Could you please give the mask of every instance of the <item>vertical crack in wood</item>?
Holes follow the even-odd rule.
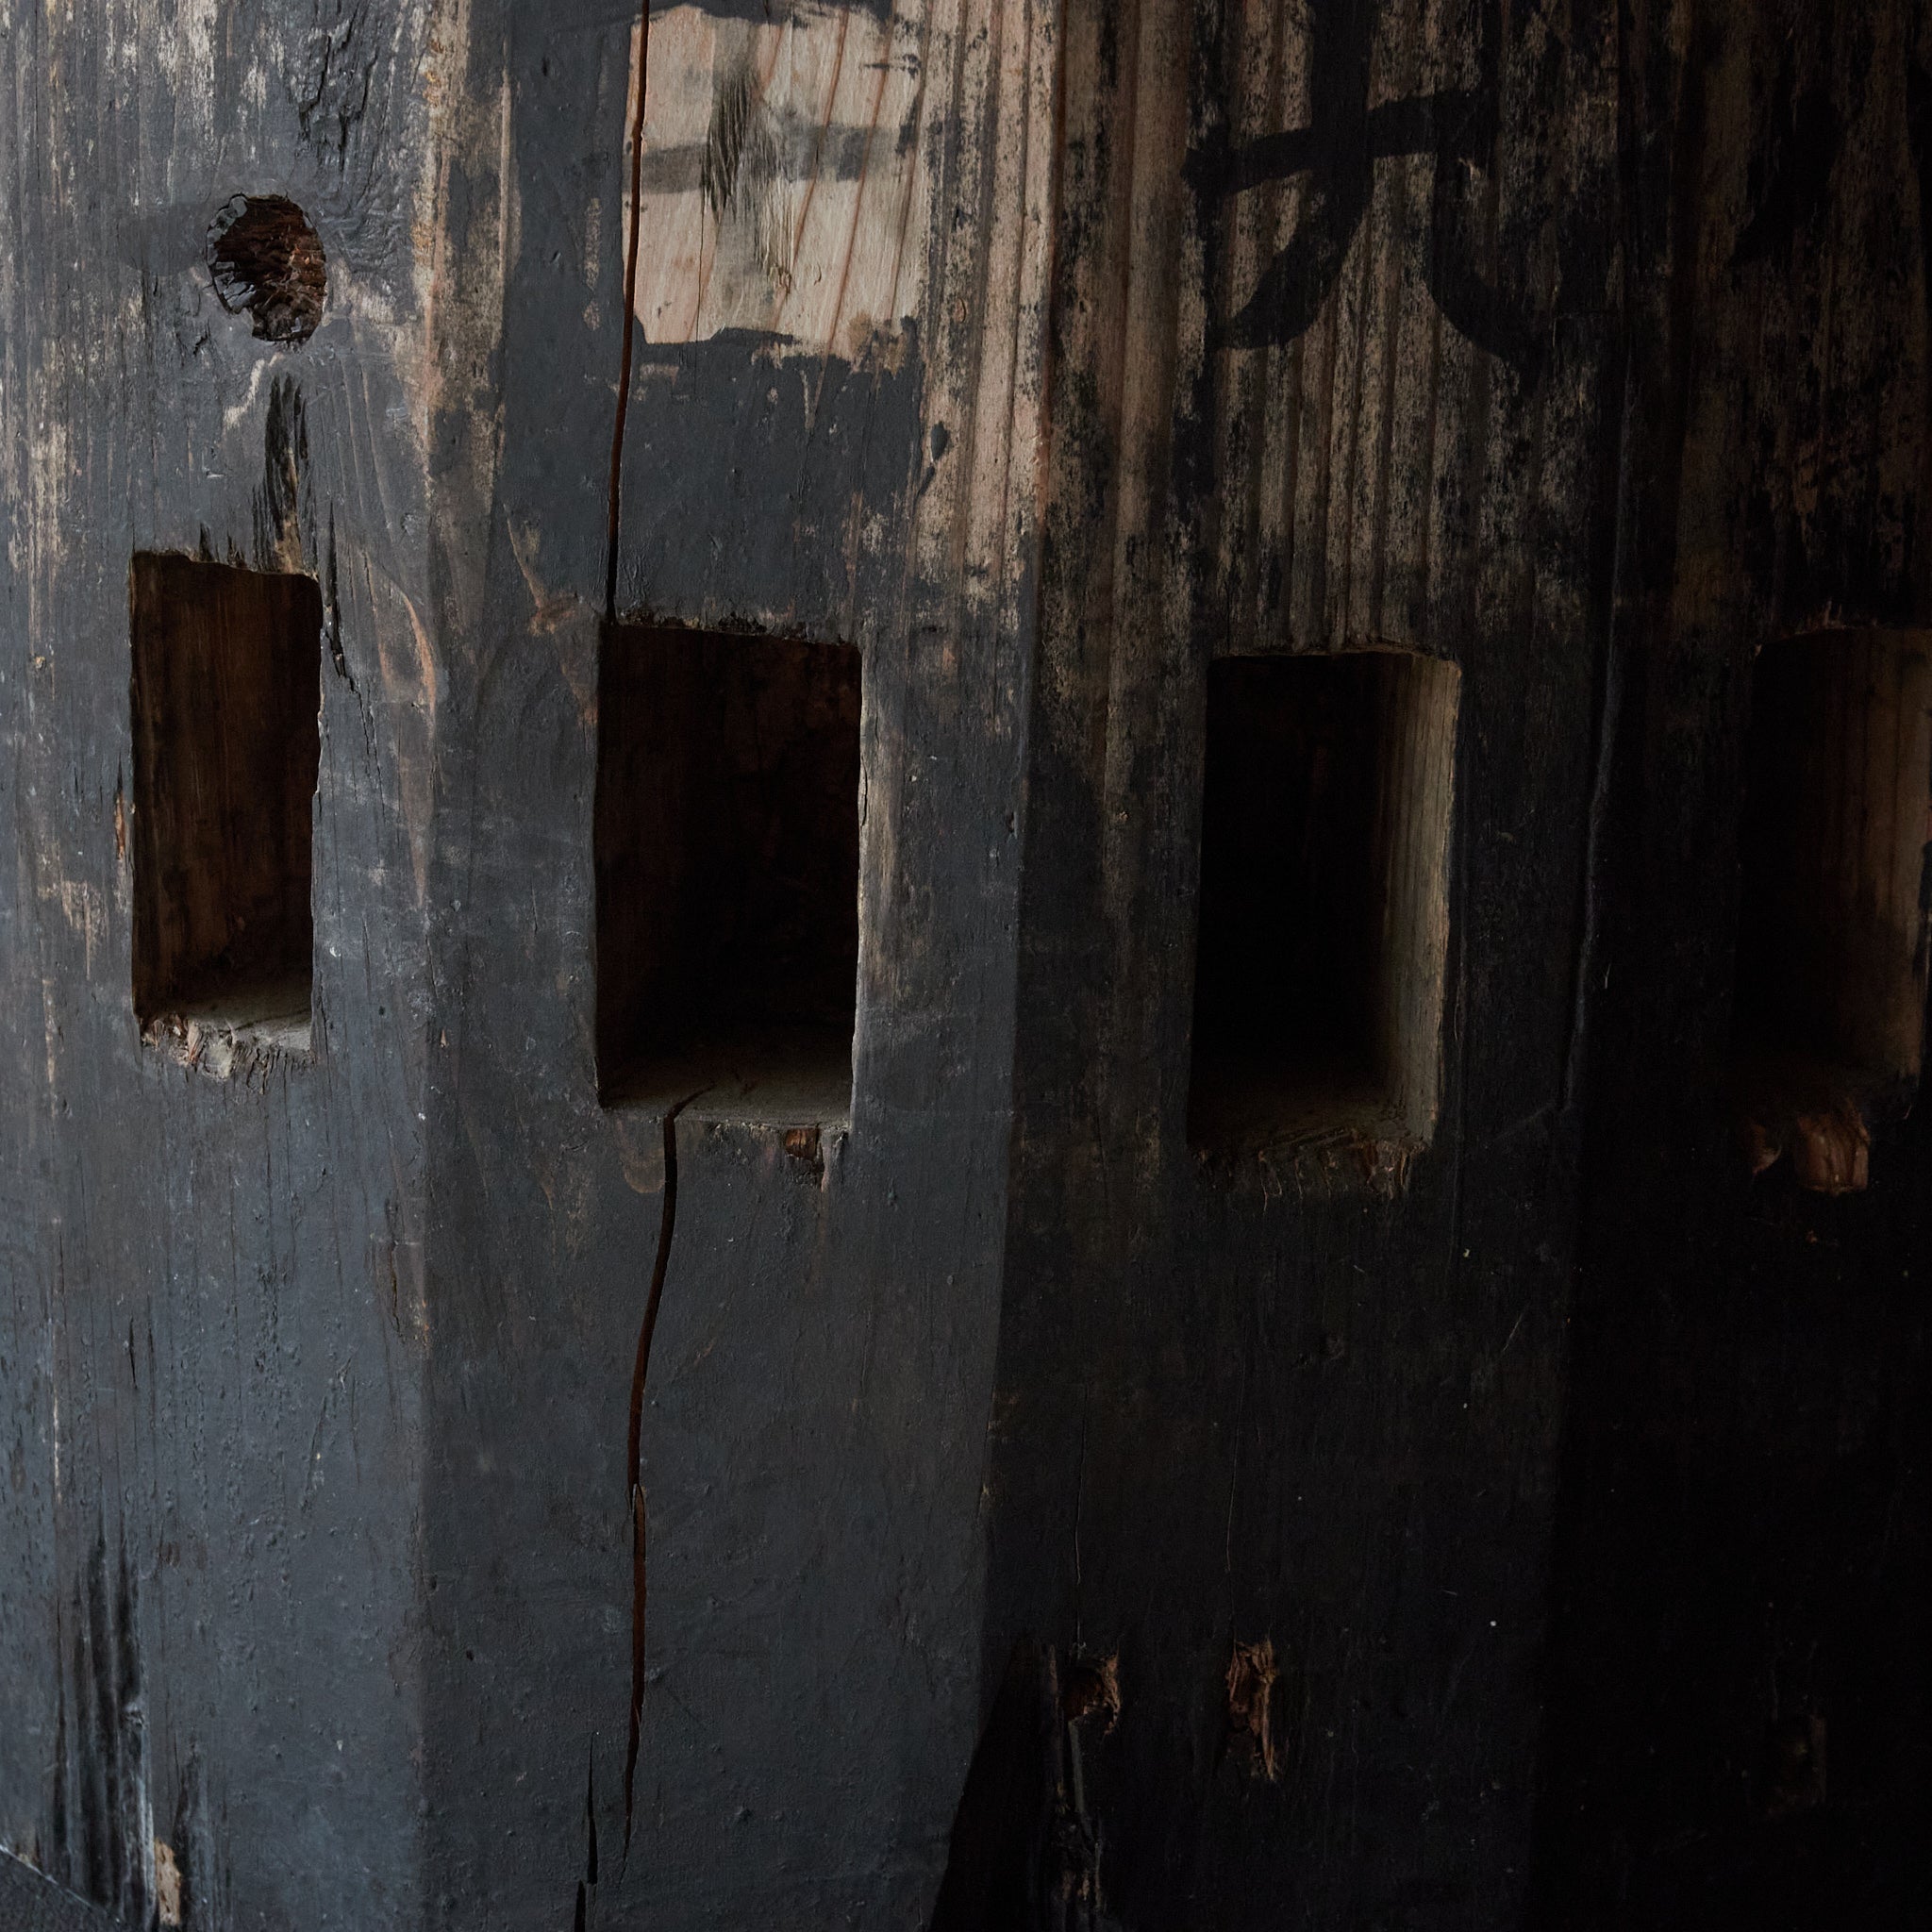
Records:
[[[621,473],[627,409],[632,380],[636,318],[636,291],[641,215],[641,161],[646,99],[651,8],[649,0],[641,0],[640,38],[630,146],[629,199],[630,207],[624,285],[624,311],[621,327],[621,379],[616,402],[609,472],[606,611],[607,620],[615,622],[621,506]]]
[[[1591,791],[1587,811],[1576,944],[1560,1104],[1565,1114],[1580,1106],[1608,886],[1608,840],[1623,705],[1622,636],[1628,586],[1629,545],[1633,538],[1629,509],[1635,501],[1631,462],[1638,423],[1638,397],[1627,339],[1622,347],[1622,406],[1616,441],[1616,466],[1607,618],[1600,656],[1591,761]]]
[[[641,1424],[648,1367],[675,1231],[677,1181],[676,1121],[698,1094],[693,1092],[672,1106],[663,1117],[663,1188],[658,1245],[636,1353],[630,1396],[626,1460],[632,1524],[632,1578],[633,1595],[631,1675],[625,1783],[625,1827],[622,1863],[627,1862],[633,1827],[636,1764],[639,1755],[644,1671],[647,1592],[646,1511],[641,1474]]]
[[[593,1888],[598,1882],[598,1846],[596,1824],[596,1799],[594,1771],[595,1758],[593,1750],[588,1763],[586,1805],[587,1850],[585,1882]]]

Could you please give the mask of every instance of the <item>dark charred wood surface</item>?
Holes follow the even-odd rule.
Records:
[[[1932,1787],[1924,1623],[1932,1582],[1932,1393],[1924,1290],[1932,1255],[1932,1127],[1924,1106],[1874,1120],[1867,1187],[1835,1199],[1799,1187],[1789,1157],[1754,1180],[1725,1079],[1739,996],[1762,965],[1738,966],[1754,658],[1760,648],[1835,625],[1922,628],[1932,621],[1926,544],[1932,53],[1924,9],[1858,1],[1834,7],[1639,6],[1626,74],[1627,381],[1615,637],[1616,758],[1607,791],[1583,1254],[1572,1339],[1541,1872],[1543,1923],[1559,1926],[1913,1924],[1932,1903],[1932,1859],[1921,1824]]]
[[[1121,1722],[1086,1764],[1107,1907],[1125,1924],[1507,1924],[1519,1919],[1528,1869],[1543,1609],[1575,1201],[1576,1004],[1587,953],[1583,893],[1613,521],[1617,37],[1609,9],[1572,8],[1565,29],[1491,8],[1352,9],[1173,6],[1073,10],[1056,325],[1056,427],[1028,808],[1011,1224],[1004,1293],[987,1657],[1001,1658],[1020,1632],[1120,1657]],[[1441,1124],[1427,1148],[1392,1161],[1372,1143],[1219,1160],[1191,1152],[1184,1130],[1206,664],[1221,651],[1329,651],[1375,641],[1446,656],[1462,667]],[[1480,171],[1465,231],[1431,211],[1439,163],[1426,149],[1371,162],[1364,117],[1451,88],[1484,99],[1491,131],[1453,175]],[[1447,267],[1500,289],[1533,338],[1513,365],[1452,325],[1431,288]],[[1227,1688],[1238,1647],[1271,1641],[1273,1776]],[[1312,125],[1311,175],[1230,194],[1258,141]],[[1258,339],[1232,322],[1282,258],[1300,277]],[[1322,221],[1342,224],[1327,258],[1307,245]],[[1361,189],[1359,234],[1334,202]]]
[[[0,1924],[8,1932],[107,1932],[118,1922],[8,1853],[0,1852]]]
[[[0,1840],[132,1924],[153,1924],[166,1845],[186,1925],[383,1925],[416,1920],[423,1881],[422,1477],[424,1082],[431,1023],[424,938],[438,686],[422,427],[438,375],[420,351],[426,311],[412,230],[434,217],[433,101],[452,69],[423,8],[323,4],[0,9]],[[129,560],[150,551],[310,577],[321,608],[312,892],[315,1052],[215,1070],[143,1044],[133,1006]],[[219,301],[207,260],[210,225],[237,192],[282,193],[325,238],[328,295],[313,335],[298,349],[262,339]]]
[[[836,1925],[1411,1928],[1909,1924],[1927,1900],[1927,1125],[1906,1083],[1872,1123],[1865,1187],[1828,1198],[1740,1143],[1732,1048],[1754,656],[1797,635],[1932,629],[1931,30],[1917,1],[687,0],[0,4],[0,1843],[129,1924],[309,1928]],[[853,651],[861,662],[854,1051],[838,1101],[775,1113],[599,1078],[599,940],[659,941],[634,897],[598,916],[600,647],[651,631]],[[1402,1105],[1252,1141],[1188,1135],[1210,664],[1341,650],[1419,655],[1455,698],[1445,867],[1374,902],[1419,929],[1397,950]],[[137,553],[309,579],[321,614],[308,1051],[167,1051],[140,1026],[129,569]],[[692,1038],[724,986],[696,944],[618,1046]],[[852,868],[772,810],[729,845],[793,879]],[[1308,972],[1292,1038],[1364,1035],[1359,986]],[[1438,745],[1384,761],[1436,809]],[[1888,1074],[1914,1064],[1891,976]],[[809,967],[847,971],[844,915]]]

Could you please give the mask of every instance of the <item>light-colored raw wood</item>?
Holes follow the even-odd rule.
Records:
[[[942,0],[904,0],[887,9],[800,0],[758,18],[727,18],[692,4],[653,9],[649,30],[637,314],[651,343],[703,341],[731,330],[753,330],[805,351],[862,355],[874,339],[918,321],[924,286],[933,146],[926,116],[948,111],[946,91],[927,87],[933,19],[951,10]],[[633,39],[634,72],[644,40]]]

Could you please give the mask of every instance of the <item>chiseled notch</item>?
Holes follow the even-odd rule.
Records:
[[[323,607],[319,585],[306,575],[257,572],[177,555],[136,554],[130,570],[133,790],[133,1005],[144,1037],[199,1059],[231,1062],[238,1052],[307,1051],[309,1045],[312,976],[312,805],[319,765]]]
[[[1932,633],[1840,629],[1778,641],[1762,650],[1756,665],[1740,854],[1741,886],[1733,1024],[1734,1079],[1740,1120],[1754,1170],[1763,1172],[1788,1152],[1801,1186],[1832,1194],[1866,1187],[1872,1127],[1909,1107],[1920,1076],[1926,995],[1926,854],[1932,779]]]
[[[1447,874],[1460,672],[1453,663],[1411,653],[1375,648],[1337,654],[1222,658],[1209,665],[1189,1141],[1201,1149],[1240,1150],[1332,1139],[1400,1157],[1426,1143],[1437,1121],[1449,910]]]
[[[595,839],[598,1083],[604,1103],[661,1108],[697,1095],[696,1111],[789,1127],[838,1121],[849,1116],[858,969],[861,654],[851,645],[642,625],[607,628],[600,671]]]

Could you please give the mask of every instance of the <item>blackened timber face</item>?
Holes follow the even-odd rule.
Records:
[[[1417,265],[1444,245],[1502,288],[1490,250],[1532,280],[1535,235],[1563,262],[1604,262],[1615,220],[1616,37],[1601,14],[1540,69],[1519,38],[1485,43],[1483,8],[1146,6],[1087,10],[1070,26],[1055,457],[1030,744],[1012,1167],[991,1472],[986,1682],[1021,1641],[1118,1658],[1119,1722],[1080,1740],[1083,1813],[1097,1839],[1100,1907],[1123,1924],[1234,1927],[1510,1922],[1528,1869],[1543,1581],[1575,1206],[1570,1041],[1584,950],[1581,908],[1607,587],[1614,335],[1600,312],[1518,366],[1464,330]],[[1372,1134],[1301,1147],[1188,1145],[1191,1029],[1238,1029],[1239,1015],[1201,1012],[1203,868],[1214,682],[1224,662],[1392,646],[1459,665],[1440,1117],[1428,1146],[1387,1161]],[[1437,169],[1472,181],[1482,245],[1463,250],[1435,218]],[[1248,346],[1221,337],[1286,249],[1290,267]],[[1291,1016],[1320,1040],[1346,1039],[1350,987]],[[1227,128],[1220,187],[1204,162],[1216,123]]]
[[[619,613],[668,614],[708,625],[771,627],[826,640],[859,635],[866,573],[852,542],[855,521],[904,502],[918,482],[927,373],[917,325],[910,325],[856,362],[839,355],[796,355],[753,332],[732,331],[703,341],[641,348],[627,425],[618,582]]]
[[[447,67],[414,0],[392,7],[10,10],[0,46],[0,93],[31,112],[0,111],[0,171],[20,187],[0,216],[8,285],[0,387],[0,755],[10,776],[0,808],[0,1842],[27,1850],[129,1924],[420,1924],[414,1575],[419,1434],[424,874],[433,681],[421,362],[429,229],[426,94]],[[277,842],[284,893],[235,893],[234,960],[280,928],[312,990],[313,1051],[187,1066],[142,1047],[135,986],[142,837],[130,705],[129,561],[158,555],[155,617],[193,728],[230,773],[181,771],[239,833]],[[236,195],[298,206],[325,259],[329,293],[299,348],[225,308],[208,263],[208,230]],[[283,700],[238,703],[234,677],[193,677],[197,577],[244,584],[215,598],[258,650],[301,658]],[[280,712],[282,746],[220,745],[219,705],[238,729]],[[262,572],[296,592],[271,624],[245,624]]]
[[[432,1036],[448,1041],[429,1111],[436,1297],[425,1498],[431,1863],[450,1899],[523,1923],[614,1923],[920,1922],[929,1907],[977,1720],[981,1461],[996,1326],[1013,1026],[1011,949],[1030,625],[1034,434],[1008,426],[1038,391],[1039,290],[1043,179],[992,190],[992,154],[1052,154],[1044,16],[946,6],[652,10],[631,384],[622,448],[616,628],[706,636],[718,654],[787,641],[864,665],[857,774],[844,696],[824,789],[775,781],[743,820],[840,878],[839,1017],[854,1045],[848,1114],[746,1121],[694,1099],[675,1122],[675,1226],[666,1208],[665,1112],[597,1091],[597,733],[634,697],[660,730],[670,708],[650,692],[599,693],[608,458],[625,300],[626,134],[640,8],[508,9],[466,92],[512,109],[476,127],[458,176],[520,208],[525,245],[503,290],[502,384],[483,434],[466,398],[440,429],[501,450],[444,508],[451,533],[495,533],[446,630],[433,955],[452,991]],[[908,217],[901,296],[858,302],[875,260],[840,288],[825,258],[777,245],[857,208],[931,165]],[[660,1233],[673,1227],[637,1422],[638,1486],[625,1460],[640,1333]],[[833,108],[811,198],[787,175],[814,153],[796,138],[805,97]],[[711,760],[714,694],[691,705],[679,759]],[[622,1856],[632,1683],[639,1731],[630,1851]],[[863,180],[850,101],[882,103]],[[889,111],[910,79],[924,104],[909,148]],[[582,1817],[589,1756],[601,1857],[591,1868]],[[756,101],[743,89],[745,43],[773,68]],[[960,484],[971,464],[996,480],[986,514]],[[650,992],[651,1027],[691,1018]],[[926,220],[942,176],[949,198],[944,234]]]
[[[1629,48],[1636,140],[1629,230],[1621,722],[1607,775],[1582,1258],[1572,1334],[1540,1865],[1548,1915],[1582,1926],[1923,1917],[1932,1689],[1922,1634],[1932,1573],[1926,1271],[1932,1240],[1932,1112],[1913,1071],[1923,1013],[1912,851],[1924,838],[1924,700],[1890,700],[1932,611],[1927,558],[1928,297],[1926,16],[1881,0],[1714,15],[1681,39],[1657,15]],[[1881,1094],[1769,1094],[1801,1118],[1786,1158],[1734,1111],[1736,1043],[1764,1035],[1769,1011],[1788,1050],[1829,1031],[1905,1089],[1906,1117]],[[1895,997],[1847,972],[1877,921],[1894,924]]]

